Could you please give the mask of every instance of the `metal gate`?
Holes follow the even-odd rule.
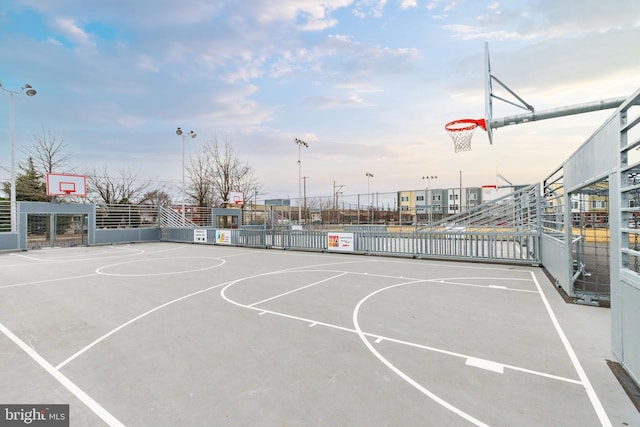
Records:
[[[609,211],[609,178],[604,178],[570,194],[572,209],[572,226],[573,242],[572,249],[574,272],[571,290],[572,295],[576,297],[576,302],[605,306],[609,306],[610,296],[610,234]]]
[[[86,245],[88,244],[87,233],[87,220],[88,216],[85,214],[27,214],[27,249],[34,249],[48,247],[68,247]]]

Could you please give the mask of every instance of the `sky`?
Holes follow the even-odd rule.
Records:
[[[590,136],[613,113],[612,109],[496,129],[492,146],[481,128],[473,136],[471,152],[456,153],[443,125],[454,119],[485,117],[485,42],[489,43],[492,74],[538,111],[630,95],[640,88],[640,0],[560,0],[180,0],[3,0],[0,9],[0,81],[6,89],[18,90],[27,82],[39,92],[34,97],[14,96],[16,158],[21,162],[34,137],[46,131],[64,144],[64,152],[70,156],[68,173],[105,169],[115,174],[124,169],[175,194],[180,191],[183,170],[182,143],[187,161],[209,140],[230,141],[239,159],[250,165],[261,188],[257,199],[298,197],[302,175],[307,196],[331,196],[337,186],[344,195],[422,189],[428,184],[425,176],[438,177],[428,181],[431,188],[488,185],[503,184],[497,174],[516,184],[540,183]],[[0,181],[9,180],[10,154],[10,95],[0,93]],[[526,112],[494,99],[494,118]],[[175,134],[176,127],[197,132],[197,138],[184,140]],[[296,146],[295,139],[305,140],[309,147]]]

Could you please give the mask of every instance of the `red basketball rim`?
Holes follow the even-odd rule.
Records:
[[[460,119],[449,122],[445,125],[445,129],[449,132],[456,132],[469,131],[474,129],[479,126],[486,131],[486,124],[484,119],[474,120],[476,119]]]

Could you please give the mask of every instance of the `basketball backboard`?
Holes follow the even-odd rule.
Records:
[[[240,206],[244,205],[244,193],[236,191],[230,191],[229,194],[229,204],[231,205]]]
[[[485,116],[486,130],[490,145],[493,144],[493,129],[491,125],[493,117],[493,98],[491,70],[489,52],[488,42],[485,42],[485,73],[484,77],[485,85]]]
[[[485,42],[484,65],[485,115],[483,119],[461,119],[450,121],[445,125],[445,129],[453,140],[455,152],[471,151],[471,139],[476,129],[480,127],[487,132],[489,143],[493,145],[493,130],[497,128],[540,120],[561,117],[614,108],[618,108],[626,99],[626,97],[614,98],[561,107],[543,111],[536,111],[532,105],[528,103],[493,74],[491,68],[488,42]],[[503,117],[495,118],[493,110],[493,99],[495,99],[527,111],[526,113]],[[494,82],[500,92],[506,92],[503,96],[494,91]]]
[[[73,196],[86,196],[86,177],[84,176],[68,174],[55,174],[51,173],[46,175],[46,183],[47,195],[52,196],[64,196],[68,195]]]

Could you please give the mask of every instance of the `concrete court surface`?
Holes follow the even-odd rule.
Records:
[[[0,254],[0,404],[70,404],[71,426],[483,426],[640,426],[640,416],[605,362],[611,359],[609,309],[566,304],[540,269],[530,267],[168,243],[140,244],[41,250]]]

